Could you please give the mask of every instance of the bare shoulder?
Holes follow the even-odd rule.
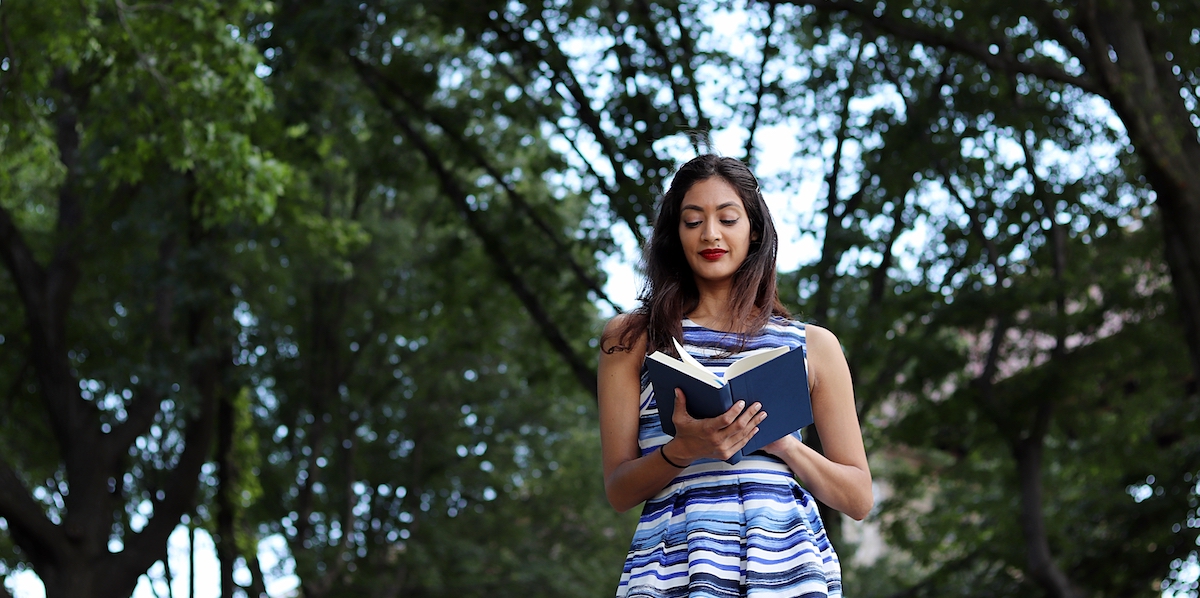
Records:
[[[809,324],[805,325],[810,384],[812,388],[819,387],[823,381],[830,381],[849,376],[848,365],[839,339],[833,332],[820,326]]]
[[[617,333],[632,323],[634,317],[633,314],[627,312],[618,314],[611,318],[606,324],[604,330],[604,334],[608,335]]]
[[[816,351],[822,353],[833,351],[842,352],[840,341],[833,332],[823,327],[812,324],[805,324],[805,330],[806,342],[809,349],[810,353]]]
[[[600,348],[601,358],[618,356],[641,357],[645,354],[646,340],[646,334],[644,330],[638,331],[634,334],[628,334],[630,327],[636,325],[636,316],[630,313],[623,313],[615,316],[609,320],[605,326],[600,339]]]

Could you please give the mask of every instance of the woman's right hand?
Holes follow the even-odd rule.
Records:
[[[685,395],[676,387],[674,409],[672,419],[677,433],[669,445],[668,456],[672,462],[686,465],[697,459],[703,458],[726,460],[742,448],[758,430],[758,425],[768,416],[757,401],[745,409],[745,401],[738,401],[726,412],[716,417],[703,419],[694,419],[687,413]]]

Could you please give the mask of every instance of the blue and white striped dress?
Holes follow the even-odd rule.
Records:
[[[781,460],[763,453],[754,453],[735,465],[713,460],[698,460],[682,471],[659,494],[645,502],[616,594],[620,598],[706,597],[719,598],[740,596],[806,598],[841,596],[841,572],[838,558],[829,542],[814,499],[795,479],[792,472]],[[757,351],[780,346],[805,347],[805,330],[803,324],[774,316],[762,334],[750,339],[744,352],[722,355],[737,348],[737,337],[699,326],[687,319],[683,323],[683,344],[688,353],[719,374],[738,359]],[[640,402],[639,445],[644,456],[671,439],[661,430],[654,391],[643,367]]]

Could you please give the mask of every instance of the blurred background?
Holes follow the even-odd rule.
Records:
[[[876,509],[862,524],[825,512],[851,596],[1197,597],[1200,447],[1200,6],[1186,0],[609,1],[0,0],[0,596],[57,598],[607,596],[614,592],[637,513],[615,514],[603,498],[596,413],[596,338],[608,317],[637,306],[638,258],[656,202],[679,163],[709,150],[748,161],[759,175],[781,233],[780,293],[797,316],[838,333],[856,379],[857,406],[875,479]]]

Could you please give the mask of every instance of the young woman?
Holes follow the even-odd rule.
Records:
[[[776,289],[777,234],[753,173],[738,160],[705,154],[681,166],[662,202],[645,258],[647,278],[639,309],[612,319],[602,335],[599,374],[599,407],[606,495],[613,507],[622,512],[645,502],[617,592],[617,597],[841,596],[840,564],[826,536],[814,497],[859,521],[873,506],[871,479],[857,419],[849,369],[836,336],[822,328],[793,321],[778,299]],[[696,421],[688,416],[680,390],[652,388],[642,366],[646,355],[656,350],[674,354],[672,338],[679,339],[687,352],[718,373],[738,359],[757,350],[785,345],[805,349],[814,420],[823,443],[824,456],[810,449],[795,435],[787,436],[732,465],[723,462],[750,439],[766,416],[759,404],[736,404],[721,416]],[[675,437],[664,435],[656,413],[658,400],[674,400]]]

